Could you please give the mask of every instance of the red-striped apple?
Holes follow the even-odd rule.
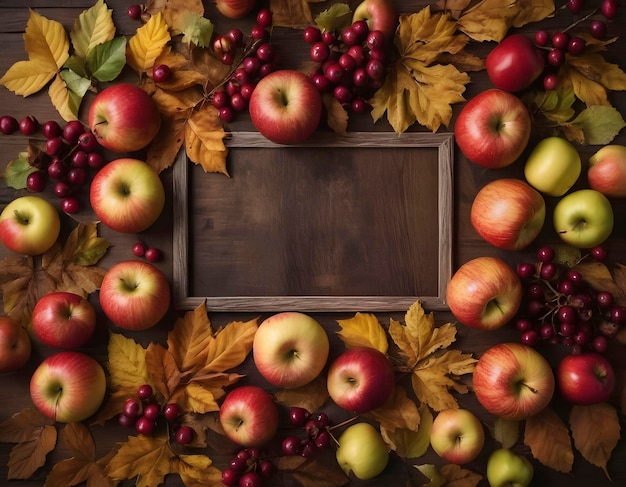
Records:
[[[602,147],[590,157],[587,175],[590,188],[601,192],[611,198],[626,198],[626,147],[621,145],[613,144]]]
[[[363,0],[356,8],[353,14],[352,23],[361,20],[365,20],[368,24],[370,31],[377,30],[382,31],[388,39],[391,39],[395,33],[398,22],[398,15],[391,0]]]
[[[518,310],[522,299],[522,285],[517,273],[504,261],[496,257],[481,256],[471,260],[462,265],[453,275],[447,287],[446,299],[449,307],[455,318],[468,327],[486,330],[493,330],[501,327],[511,320]]]
[[[553,210],[553,222],[555,230],[563,241],[573,246],[581,248],[592,248],[598,246],[608,239],[614,229],[614,215],[611,203],[605,195],[593,189],[581,189],[568,194],[559,200]]]
[[[90,199],[91,205],[96,215],[106,226],[120,233],[138,233],[145,230],[153,224],[161,214],[165,204],[165,193],[163,184],[158,174],[151,166],[140,160],[132,158],[121,158],[111,162],[98,171],[92,181],[90,188]]]
[[[250,13],[255,6],[257,0],[216,0],[215,4],[219,12],[226,17],[232,19],[240,19]]]
[[[329,350],[329,340],[326,331],[316,320],[305,314],[297,312],[283,312],[268,317],[261,323],[255,335],[253,343],[253,356],[255,364],[261,374],[267,381],[276,386],[290,388],[298,387],[306,384],[318,376],[325,366],[328,358]]]
[[[473,375],[473,386],[476,397],[482,406],[490,413],[507,420],[523,420],[540,412],[550,403],[555,389],[555,378],[549,363],[537,350],[521,343],[506,342],[494,345],[484,352],[477,362]]]
[[[546,213],[546,207],[544,199],[540,193],[523,181],[515,178],[501,178],[486,184],[477,194],[472,204],[470,219],[474,228],[484,240],[499,248],[510,250],[520,250],[525,248],[536,239],[544,225]]]
[[[0,240],[11,251],[25,255],[36,255],[43,254],[52,247],[56,241],[60,232],[60,220],[58,212],[48,201],[38,196],[21,196],[12,201],[0,212]]]
[[[81,347],[93,336],[96,326],[96,314],[94,309],[87,299],[74,293],[66,292],[50,292],[39,299],[33,309],[32,316],[32,322],[33,330],[37,337],[45,344],[52,347],[65,348],[74,348]]]
[[[559,362],[556,373],[557,385],[560,396],[572,404],[587,405],[603,402],[609,399],[615,387],[616,378],[613,368],[609,361],[599,353],[590,352],[577,355],[568,355]]]
[[[485,441],[484,430],[480,421],[470,410],[459,408],[451,408],[440,411],[435,418],[431,428],[430,443],[434,451],[443,459],[454,464],[463,464],[468,463],[475,459],[481,451]]]
[[[32,375],[30,385],[30,393],[32,401],[42,414],[58,422],[77,422],[85,420],[97,412],[105,396],[106,388],[106,378],[102,366],[93,358],[81,352],[71,351],[64,351],[53,355],[43,360]]]
[[[222,427],[226,435],[231,441],[246,447],[260,446],[268,442],[276,433],[279,421],[278,409],[273,399],[268,392],[259,387],[251,386],[240,386],[230,391],[226,396],[220,408],[219,416]]]
[[[169,284],[165,275],[160,269],[149,263],[136,260],[120,261],[109,269],[104,276],[99,293],[99,299],[101,307],[106,316],[116,325],[122,328],[133,330],[145,330],[157,324],[169,309],[171,296]]]
[[[527,108],[517,96],[498,89],[490,89],[480,93],[468,101],[461,110],[455,123],[454,130],[455,140],[462,153],[472,162],[486,168],[500,168],[510,165],[522,155],[529,141],[531,130],[531,121]]]
[[[356,414],[366,413],[383,405],[393,392],[395,385],[395,377],[393,368],[387,356],[377,349],[366,347],[351,347],[340,354],[332,363],[328,371],[327,380],[327,386],[328,392],[333,401],[341,407]]]
[[[5,373],[12,372],[21,368],[27,363],[31,355],[32,348],[30,338],[26,329],[9,317],[3,316],[0,319],[0,373]]]

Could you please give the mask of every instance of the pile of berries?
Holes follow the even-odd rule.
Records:
[[[235,119],[237,113],[247,110],[250,98],[258,82],[264,77],[276,69],[279,62],[279,57],[274,46],[270,43],[268,30],[272,25],[272,15],[269,9],[263,8],[257,13],[256,21],[247,40],[241,30],[237,28],[230,29],[226,34],[217,36],[213,42],[213,50],[223,63],[234,67],[221,87],[213,93],[211,102],[218,109],[220,120],[229,123]]]
[[[295,435],[290,435],[285,437],[282,442],[282,452],[286,455],[292,456],[299,455],[305,458],[310,458],[320,449],[329,447],[331,442],[331,434],[329,430],[329,419],[326,413],[322,412],[311,414],[304,408],[296,407],[291,407],[289,416],[291,423],[296,427],[303,428],[305,434],[305,438]]]
[[[179,424],[180,409],[176,403],[170,403],[166,404],[162,407],[155,399],[152,387],[148,384],[144,384],[139,386],[135,397],[131,397],[126,400],[122,411],[118,417],[119,424],[126,427],[134,427],[138,434],[150,435],[154,432],[160,419],[165,419],[170,427],[169,431],[173,436],[174,441],[180,445],[188,445],[195,439],[195,433],[194,429],[187,425]]]
[[[583,52],[586,42],[582,36],[569,34],[569,29],[598,14],[602,17],[591,19],[588,25],[588,34],[597,39],[605,39],[608,30],[606,21],[615,19],[618,11],[618,0],[601,0],[600,7],[591,12],[566,29],[551,33],[545,30],[540,30],[535,33],[535,42],[537,46],[547,49],[546,60],[548,67],[553,69],[546,72],[543,78],[543,85],[546,90],[551,90],[556,87],[558,80],[557,73],[554,71],[565,63],[566,55],[578,56]],[[565,6],[574,15],[580,14],[585,6],[585,0],[568,0]]]
[[[94,134],[85,128],[81,122],[76,120],[67,122],[63,127],[57,122],[53,120],[40,124],[34,116],[27,116],[18,122],[13,116],[5,115],[0,118],[0,133],[10,135],[18,131],[25,136],[31,137],[41,133],[45,139],[45,146],[33,164],[37,169],[29,174],[26,181],[26,185],[29,190],[35,192],[43,192],[49,180],[55,181],[52,188],[53,193],[61,199],[61,209],[67,213],[77,213],[80,209],[80,203],[77,197],[78,191],[86,185],[91,177],[90,170],[97,171],[106,163],[100,151],[100,146]]]
[[[385,34],[378,30],[370,30],[366,21],[358,20],[338,33],[329,30],[321,31],[317,26],[309,26],[303,30],[304,41],[311,45],[309,55],[312,60],[320,65],[310,76],[318,91],[324,93],[332,93],[336,100],[346,108],[358,113],[370,110],[368,101],[382,85],[386,71],[385,63],[389,56],[390,49]]]
[[[222,471],[222,483],[227,486],[254,487],[260,487],[275,473],[276,469],[274,464],[271,460],[261,458],[261,451],[257,448],[244,448],[236,453],[234,457],[229,461],[228,468]]]
[[[517,274],[521,279],[524,291],[520,314],[515,323],[521,334],[521,342],[533,347],[541,342],[571,347],[571,353],[578,354],[585,350],[592,350],[602,354],[606,351],[609,340],[615,336],[622,325],[626,324],[626,307],[616,304],[613,295],[607,291],[596,291],[585,280],[581,272],[570,268],[564,268],[555,262],[555,250],[547,246],[539,249],[537,253],[538,263],[525,262],[518,265]],[[591,257],[600,261],[607,258],[607,250],[600,246],[590,250]]]

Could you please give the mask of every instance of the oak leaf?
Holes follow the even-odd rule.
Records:
[[[329,397],[327,387],[327,383],[325,375],[321,374],[313,380],[307,384],[296,388],[286,389],[279,391],[275,394],[275,398],[278,403],[291,407],[301,407],[310,412],[317,411],[325,404]]]
[[[551,408],[547,407],[542,411],[526,420],[524,432],[524,444],[530,447],[533,457],[543,464],[551,468],[560,472],[567,473],[571,472],[574,459],[574,455],[568,429],[559,416]]]
[[[127,46],[127,64],[140,75],[145,73],[151,71],[157,58],[163,55],[166,51],[171,38],[168,27],[164,20],[161,11],[150,18],[147,23],[137,29],[136,33],[129,40]]]
[[[587,406],[576,405],[571,408],[569,419],[570,427],[575,446],[585,459],[594,465],[600,467],[608,478],[610,478],[607,468],[607,464],[620,438],[620,424],[616,409],[608,403],[599,403]]]
[[[415,429],[406,427],[397,427],[394,429],[388,429],[381,421],[381,435],[391,450],[395,451],[397,455],[403,458],[418,458],[425,454],[430,444],[430,436],[433,420],[433,416],[428,406],[422,404],[417,412],[419,416],[419,424]]]
[[[367,347],[376,349],[385,354],[387,353],[388,347],[388,341],[386,332],[374,314],[364,313],[357,312],[355,316],[351,318],[337,321],[341,329],[337,334],[347,347]]]
[[[103,0],[97,0],[97,2],[90,8],[81,13],[74,23],[70,36],[75,53],[77,55],[83,59],[87,57],[87,53],[96,46],[104,43],[113,39],[115,34],[116,29],[112,17],[112,9],[109,9]]]

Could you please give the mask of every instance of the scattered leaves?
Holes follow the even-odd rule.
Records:
[[[552,409],[548,407],[541,412],[531,417],[526,420],[524,436],[524,443],[531,448],[532,455],[543,464],[551,468],[560,472],[567,473],[571,472],[574,459],[574,455],[568,429],[561,419]]]

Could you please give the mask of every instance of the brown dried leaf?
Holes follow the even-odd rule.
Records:
[[[61,431],[61,439],[69,451],[77,458],[87,460],[95,460],[96,452],[94,440],[91,433],[86,426],[81,423],[67,423]]]
[[[105,403],[98,411],[97,415],[92,424],[103,426],[105,422],[117,416],[123,408],[124,403],[128,398],[136,396],[136,392],[137,388],[125,387],[118,387],[117,390],[107,394]]]
[[[303,28],[313,23],[312,14],[307,0],[270,0],[270,9],[272,13],[273,26],[278,26],[298,28]]]
[[[301,407],[310,412],[315,412],[325,404],[329,397],[327,388],[326,377],[320,373],[314,380],[303,386],[295,388],[281,390],[274,395],[277,402],[290,407]]]
[[[354,317],[343,320],[337,320],[341,330],[337,333],[347,347],[362,347],[375,348],[386,355],[388,348],[388,341],[386,332],[374,314],[357,312]]]
[[[339,487],[350,483],[350,479],[340,468],[333,456],[316,455],[315,457],[308,459],[303,458],[299,456],[284,456],[279,458],[277,465],[279,472],[289,474],[295,479],[304,487]]]
[[[624,266],[617,265],[612,270],[602,262],[592,261],[587,261],[579,263],[572,268],[581,272],[587,282],[597,291],[607,291],[612,293],[614,298],[619,303],[626,301],[626,292],[624,287],[620,286],[616,279],[624,279],[626,272]]]
[[[180,92],[197,86],[204,87],[207,81],[205,76],[196,66],[193,62],[181,53],[175,52],[170,52],[156,59],[155,65],[164,64],[168,65],[171,69],[172,75],[166,82],[162,82],[158,84],[158,88],[170,92]]]
[[[560,472],[567,473],[571,472],[574,459],[574,455],[567,427],[560,418],[552,409],[548,407],[541,412],[531,417],[526,420],[524,435],[524,444],[529,446],[534,457],[543,464],[551,468]]]
[[[439,470],[444,479],[444,483],[443,486],[448,487],[475,487],[483,478],[481,475],[458,465],[451,464],[447,464],[442,466]]]
[[[148,148],[146,162],[149,165],[159,173],[172,166],[175,162],[184,141],[184,130],[186,122],[186,116],[162,114],[160,130],[156,137],[150,144]]]
[[[421,419],[420,413],[417,406],[413,400],[409,398],[404,387],[397,385],[393,393],[383,406],[374,410],[370,413],[374,420],[379,422],[381,429],[383,428],[392,433],[396,428],[405,429],[411,431],[418,431]]]
[[[33,257],[28,256],[13,256],[0,260],[0,284],[3,296],[3,303],[4,313],[18,323],[27,328],[30,326],[32,310],[39,298],[48,292],[50,288],[44,277],[34,269]]]
[[[610,480],[607,465],[612,453],[620,438],[620,424],[616,409],[611,405],[604,402],[587,406],[574,405],[570,412],[569,420],[575,447],[587,461],[601,468]]]
[[[0,442],[13,443],[19,443],[24,442],[30,439],[34,432],[47,425],[52,425],[55,423],[41,414],[38,410],[29,408],[20,411],[12,415],[11,418],[5,420],[0,423]]]
[[[202,0],[168,0],[159,11],[162,12],[165,23],[172,28],[173,34],[178,34],[181,32],[178,28],[182,19],[189,13],[193,13],[203,17],[204,13],[204,6]],[[153,16],[157,11],[152,11]]]
[[[47,454],[55,448],[57,437],[57,431],[55,427],[51,425],[42,425],[41,427],[32,429],[28,439],[17,444],[12,448],[9,456],[7,480],[18,479],[29,479],[39,468],[45,464]]]
[[[191,115],[185,127],[185,147],[188,157],[195,163],[201,165],[205,172],[218,172],[228,176],[226,165],[226,159],[228,151],[224,143],[226,136],[221,122],[218,116],[218,110],[212,105],[207,104],[200,110],[194,111]]]
[[[172,330],[168,333],[167,342],[167,346],[169,351],[173,356],[180,371],[183,372],[202,370],[207,362],[209,351],[209,346],[213,341],[211,325],[204,302],[193,310],[187,312],[180,318],[176,322]]]
[[[444,10],[449,12],[453,18],[458,19],[464,9],[465,10],[470,4],[472,0],[436,0],[433,5],[438,10]]]
[[[150,343],[146,351],[146,355],[145,360],[147,369],[150,376],[150,382],[153,386],[155,390],[163,396],[167,401],[169,399],[182,380],[183,375],[179,369],[175,358],[170,351],[160,344]]]
[[[417,458],[426,453],[430,444],[430,436],[433,420],[433,416],[428,406],[422,404],[419,409],[418,413],[420,417],[419,426],[417,430],[399,427],[391,431],[386,428],[381,424],[381,435],[390,448],[398,455],[402,458]]]

